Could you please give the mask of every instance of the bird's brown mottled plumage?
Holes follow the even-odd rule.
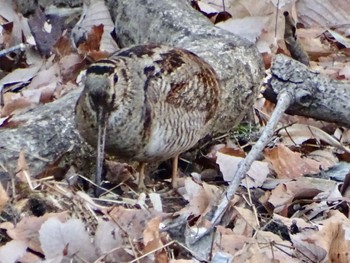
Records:
[[[98,111],[102,112],[106,119],[106,151],[110,154],[141,162],[148,162],[169,159],[187,150],[196,144],[199,139],[205,135],[217,108],[220,90],[217,75],[209,64],[191,52],[182,49],[158,45],[140,45],[119,51],[106,60],[102,60],[91,65],[87,70],[84,89],[76,105],[76,126],[83,138],[93,145],[97,144]]]

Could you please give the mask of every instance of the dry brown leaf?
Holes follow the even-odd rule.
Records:
[[[318,0],[301,0],[296,2],[296,6],[299,16],[300,22],[309,27],[314,26],[330,27],[339,29],[341,28],[345,30],[347,29],[346,22],[344,25],[344,21],[350,21],[350,13],[349,4],[348,0],[323,0],[321,5]]]
[[[322,163],[322,167],[323,169],[327,169],[332,166],[333,166],[339,162],[339,159],[335,156],[334,151],[328,148],[328,149],[319,150],[313,151],[308,154],[308,157],[312,158],[312,159],[317,161],[320,163]]]
[[[119,229],[118,225],[111,221],[107,221],[105,220],[99,219],[94,241],[95,244],[99,249],[102,254],[106,253],[113,249],[113,248],[120,247],[123,245],[123,241],[120,228]]]
[[[111,18],[110,13],[104,1],[100,0],[95,0],[97,1],[92,1],[88,7],[84,2],[83,12],[80,20],[75,26],[73,30],[73,34],[76,42],[80,42],[83,37],[87,32],[91,32],[91,29],[102,26],[102,32],[100,32],[98,44],[99,49],[94,48],[88,50],[100,50],[109,53],[111,53],[119,49],[111,34],[114,29],[114,24]],[[88,40],[87,43],[88,43],[92,40]],[[91,38],[91,33],[89,37]],[[91,46],[91,42],[89,45]]]
[[[316,238],[311,235],[315,232],[311,230],[303,232],[303,235],[299,234],[300,235],[292,235],[291,239],[297,251],[297,252],[302,253],[298,256],[305,259],[303,260],[309,260],[313,262],[328,262],[327,251],[327,250],[322,247],[317,243],[315,245],[315,239]],[[319,239],[322,236],[318,236]]]
[[[25,158],[25,154],[24,151],[20,151],[17,165],[16,172],[16,177],[18,177],[21,182],[26,183],[30,182],[30,176],[27,163]]]
[[[350,257],[347,252],[350,248],[350,236],[347,234],[350,230],[350,220],[338,211],[333,211],[329,213],[329,218],[318,223],[317,228],[303,230],[299,233],[291,236],[292,241],[297,250],[301,252],[308,257],[308,259],[318,262],[325,261],[344,263],[349,262]]]
[[[306,174],[312,174],[320,172],[320,168],[323,164],[309,158],[302,158],[300,153],[293,152],[285,146],[280,144],[275,147],[271,149],[265,149],[264,154],[265,158],[271,163],[272,167],[276,173],[278,178],[297,178],[302,176]]]
[[[18,224],[14,225],[9,222],[1,223],[0,228],[5,229],[8,236],[15,240],[21,240],[27,242],[27,246],[34,251],[42,252],[39,240],[39,230],[44,222],[50,218],[54,217],[62,221],[66,220],[68,215],[65,211],[60,213],[48,213],[43,216],[39,217],[24,217]]]
[[[233,156],[240,157],[244,158],[246,155],[246,153],[241,149],[237,149],[229,147],[225,146],[227,147],[220,148],[218,151],[218,152],[228,155]],[[216,153],[215,151],[215,155],[216,157]]]
[[[185,180],[185,186],[178,189],[179,193],[190,203],[178,212],[180,214],[184,214],[189,213],[195,216],[198,216],[204,214],[211,209],[212,205],[214,205],[214,202],[221,193],[221,191],[218,187],[204,183],[204,182],[200,185],[193,181],[191,178],[187,177]]]
[[[306,222],[304,219],[300,218],[290,218],[282,216],[278,214],[274,213],[273,216],[273,220],[275,220],[281,222],[288,227],[289,230],[293,224],[298,226],[298,228],[304,229],[314,228],[314,224],[311,222],[310,221]]]
[[[41,67],[41,64],[35,64],[37,65],[33,65],[27,68],[19,68],[13,71],[4,77],[0,80],[0,86],[16,83],[25,83],[32,79],[39,71]]]
[[[271,249],[269,245],[268,247],[270,250],[270,252],[267,250],[265,245],[265,249],[261,249],[258,243],[254,240],[254,242],[249,242],[251,243],[246,244],[246,246],[236,253],[235,258],[235,262],[246,263],[271,263],[271,260],[274,259],[274,254],[272,258],[267,254],[271,254]]]
[[[101,24],[97,26],[93,26],[89,32],[89,33],[85,42],[82,43],[78,46],[79,54],[89,54],[89,52],[94,51],[98,51],[100,47],[100,43],[102,35],[104,31],[104,29],[103,24]]]
[[[5,127],[9,122],[12,116],[7,116],[5,117],[1,117],[0,120],[0,127]]]
[[[343,144],[349,145],[350,143],[350,129],[347,129],[343,132],[341,132],[340,141]]]
[[[41,8],[36,8],[35,13],[30,16],[28,23],[33,36],[35,40],[37,51],[38,49],[40,56],[47,57],[51,55],[53,50],[54,45],[57,41],[62,35],[64,26],[64,18],[61,16],[52,16],[48,18]]]
[[[266,178],[269,173],[268,163],[259,161],[254,161],[252,165],[247,173],[249,176],[242,180],[242,185],[251,188],[260,187],[264,182]],[[219,164],[220,170],[222,172],[224,180],[230,182],[233,178],[238,167],[239,162],[244,159],[240,157],[231,156],[217,152],[217,164]]]
[[[5,93],[4,97],[5,99],[5,105],[1,110],[1,117],[5,117],[11,115],[20,113],[22,111],[26,110],[30,107],[32,107],[38,104],[40,99],[40,94],[37,93],[36,96],[33,96],[29,98],[23,96],[19,94],[13,93]]]
[[[14,10],[13,1],[1,0],[0,3],[1,8],[0,9],[0,16],[4,18],[9,22],[13,22],[12,37],[12,45],[16,45],[17,44],[22,43],[22,38],[23,36],[27,39],[31,37],[32,36],[28,25],[28,19],[26,18],[21,14],[18,13]]]
[[[30,83],[27,87],[29,89],[38,89],[43,87],[50,86],[56,87],[58,82],[61,80],[60,75],[58,63],[53,63],[55,64],[50,65],[46,68],[42,68],[33,78]]]
[[[197,263],[197,261],[195,260],[191,260],[179,259],[175,260],[177,259],[172,259],[168,262],[171,263]]]
[[[337,32],[334,30],[328,29],[327,31],[330,33],[335,40],[336,41],[341,44],[347,48],[350,48],[350,40],[341,34]],[[349,13],[349,18],[350,16],[350,11]]]
[[[220,152],[220,150],[225,148],[227,146],[224,144],[217,144],[213,146],[212,146],[210,150],[207,154],[206,156],[211,159],[216,159],[216,155],[219,150]]]
[[[63,35],[57,40],[54,46],[54,49],[55,53],[61,57],[63,57],[69,55],[73,52],[71,44],[71,40],[65,35]]]
[[[223,10],[218,7],[219,6],[214,6],[209,4],[204,1],[198,1],[198,5],[200,8],[200,10],[206,13],[216,13],[221,11]]]
[[[341,76],[344,76],[345,79],[350,80],[350,64],[346,64],[339,72],[340,77]]]
[[[279,131],[279,135],[283,137],[283,143],[286,145],[299,145],[307,140],[312,139],[316,139],[317,141],[321,141],[325,142],[330,145],[346,151],[350,153],[350,150],[340,143],[337,139],[320,129],[320,128],[309,125],[301,124],[296,123],[290,126],[284,128]]]
[[[244,245],[250,242],[254,242],[251,238],[244,235],[240,235],[233,232],[232,230],[219,225],[218,227],[217,225],[217,230],[213,248],[213,252],[215,253],[220,251],[228,253],[232,255],[235,255],[238,251],[244,247]]]
[[[256,216],[252,211],[248,209],[243,207],[235,206],[234,209],[238,212],[238,216],[235,219],[235,225],[233,229],[233,232],[238,235],[243,235],[248,237],[252,236],[254,232],[258,227],[259,225]]]
[[[326,201],[325,199],[321,199],[321,201],[312,203],[307,205],[302,206],[303,209],[299,210],[295,213],[294,213],[293,217],[298,217],[302,218],[306,220],[314,220],[323,219],[325,214],[331,210],[333,206],[330,206],[330,202]],[[331,199],[331,201],[338,200],[334,198],[335,199]],[[339,198],[338,196],[338,199],[342,199],[341,197]]]
[[[344,75],[343,77],[340,73],[342,69],[343,70],[345,66],[349,65],[350,61],[348,57],[343,54],[341,53],[343,53],[345,49],[343,49],[342,52],[338,52],[334,51],[331,54],[326,57],[322,57],[318,58],[318,62],[317,64],[313,66],[313,69],[321,73],[322,74],[326,75],[330,78],[338,80],[344,80]]]
[[[7,193],[2,184],[1,182],[0,184],[0,213],[1,213],[4,207],[7,203],[9,199],[9,197]]]
[[[25,254],[28,244],[26,241],[18,240],[13,240],[0,247],[0,262],[3,263],[11,263],[15,262]]]
[[[320,37],[324,34],[325,30],[325,29],[321,27],[313,27],[309,28],[301,28],[297,30],[297,32],[298,40],[303,48],[309,55],[312,60],[318,60],[318,58],[330,55],[334,50],[334,49],[329,41],[324,41],[322,37]]]
[[[7,47],[11,46],[12,35],[13,23],[14,22],[1,21],[1,26],[2,34],[0,34],[0,43],[2,47]],[[1,65],[1,68],[3,69],[8,65]],[[0,58],[0,61],[2,61],[2,58]]]
[[[298,184],[294,184],[294,182],[301,182],[299,183],[306,185],[302,188],[312,188],[318,191],[326,193],[325,198],[326,198],[333,192],[334,188],[337,188],[338,184],[337,182],[326,179],[309,177],[302,177],[295,180],[288,182],[289,187],[297,192],[300,187]],[[295,197],[300,198],[306,198],[309,196],[313,196],[311,195],[313,194],[309,195],[306,190],[306,195],[302,193],[304,191],[299,191],[302,192]],[[332,196],[332,198],[341,198],[341,195],[338,194],[338,196]]]
[[[67,219],[68,215],[65,211],[60,213],[48,213],[40,217],[34,217],[28,216],[30,217],[24,217],[20,222],[15,225],[11,223],[4,223],[0,224],[0,227],[7,230],[7,234],[14,240],[25,240],[29,241],[33,239],[37,239],[38,237],[38,232],[41,227],[42,224],[48,219],[52,217],[54,217],[60,219],[61,221],[65,221]]]
[[[190,203],[180,211],[179,212],[180,214],[189,212],[194,215],[196,216],[200,215],[205,211],[208,206],[210,201],[202,186],[193,181],[191,178],[187,177],[185,180],[185,184],[183,188],[179,188],[178,190],[181,195]]]
[[[147,257],[149,260],[149,262],[145,262],[143,261],[141,262],[148,263],[158,262],[161,263],[168,263],[169,261],[169,257],[168,252],[164,250],[160,250],[155,253],[155,255],[148,255]]]
[[[284,18],[281,11],[279,10],[279,16],[277,13],[277,1],[259,1],[253,0],[237,1],[235,0],[221,1],[199,0],[199,6],[203,2],[211,8],[215,8],[217,13],[224,10],[232,15],[232,19],[228,19],[231,21],[224,22],[224,26],[235,33],[249,39],[255,43],[259,51],[264,54],[265,65],[270,65],[271,55],[278,50],[278,43],[280,39],[283,43],[284,22]],[[279,9],[286,10],[289,10],[296,0],[288,0],[286,1],[278,1]],[[221,4],[225,3],[225,9]],[[225,23],[229,23],[226,26]]]
[[[81,55],[75,54],[71,54],[61,58],[59,62],[60,73],[62,76],[61,82],[65,83],[70,81],[71,82],[75,83],[76,79],[79,74],[81,70],[83,70],[86,65],[86,63],[82,57]]]
[[[336,221],[336,226],[338,227],[335,231],[333,239],[330,244],[329,256],[332,262],[337,262],[341,263],[350,262],[350,256],[348,252],[350,249],[350,234],[349,236],[350,228],[350,223],[349,219],[344,216],[343,214],[338,211],[330,211],[329,215],[331,221],[324,224],[326,229],[323,231],[328,234],[331,230],[326,227],[332,228],[333,226],[332,220]]]
[[[122,262],[129,262],[134,258],[126,250],[127,248],[126,243],[127,245],[129,240],[125,241],[125,237],[123,232],[116,223],[112,221],[108,221],[100,219],[98,221],[98,225],[95,236],[94,240],[94,244],[100,255],[107,255],[106,260],[114,261],[112,259],[118,258]]]
[[[49,219],[44,223],[42,225],[39,232],[39,237],[42,249],[45,255],[46,260],[62,260],[65,258],[71,259],[78,258],[83,260],[83,262],[92,262],[97,259],[97,254],[95,253],[95,249],[91,243],[88,233],[86,232],[84,223],[79,219],[70,219],[63,224],[58,218],[54,217]]]
[[[136,177],[136,171],[133,166],[126,163],[111,161],[106,160],[106,166],[107,170],[106,179],[112,183],[112,184],[117,185],[121,184]]]
[[[143,253],[145,254],[151,251],[156,250],[163,246],[164,245],[161,239],[161,235],[159,229],[160,224],[162,219],[160,218],[162,217],[155,217],[149,221],[146,228],[143,233],[143,242],[145,247],[143,249]]]
[[[55,91],[54,96],[55,98],[59,98],[71,91],[77,88],[77,85],[71,82],[67,82],[69,83],[59,85]]]
[[[294,254],[294,249],[290,241],[284,240],[279,236],[271,232],[263,231],[258,231],[256,237],[257,242],[260,244],[260,249],[264,250],[270,259],[275,261],[278,262],[299,263],[300,261],[297,259],[290,256]]]
[[[132,239],[139,239],[143,238],[143,233],[148,223],[154,216],[159,216],[163,214],[158,212],[151,210],[129,209],[122,207],[115,207],[108,213],[118,224],[122,228],[123,232],[128,234]]]
[[[268,201],[273,207],[274,214],[275,213],[277,213],[282,215],[286,215],[288,206],[291,205],[292,202],[294,198],[294,193],[290,191],[289,190],[285,185],[286,184],[279,184],[275,189],[271,191],[271,195],[269,197]]]
[[[254,17],[247,17],[239,19],[234,19],[232,18],[222,22],[216,24],[216,27],[217,26],[241,37],[245,38],[250,41],[254,43],[255,43],[258,38],[262,32],[269,19],[268,17],[260,16],[256,16]]]
[[[279,185],[271,191],[268,202],[274,206],[274,212],[282,215],[286,215],[287,209],[294,199],[310,199],[322,196],[322,200],[327,200],[328,198],[332,198],[332,200],[341,198],[341,195],[337,189],[337,185],[336,182],[323,179],[313,178],[306,178],[302,177]],[[337,193],[333,192],[337,190]]]

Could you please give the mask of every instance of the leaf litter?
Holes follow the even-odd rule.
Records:
[[[110,192],[98,199],[92,198],[79,188],[67,177],[61,181],[53,180],[54,174],[50,172],[39,178],[33,178],[27,166],[24,152],[20,152],[16,176],[2,177],[0,191],[0,262],[116,262],[184,262],[198,262],[205,251],[209,251],[213,262],[260,262],[349,262],[349,212],[346,188],[340,191],[339,185],[346,180],[349,169],[349,130],[339,127],[328,129],[327,124],[316,126],[314,121],[300,117],[285,117],[274,140],[253,165],[235,197],[221,225],[217,226],[215,234],[210,241],[211,246],[192,246],[189,241],[191,232],[208,228],[208,221],[203,215],[211,209],[236,170],[238,164],[255,141],[231,135],[232,140],[215,139],[207,150],[206,164],[200,161],[191,167],[192,177],[182,178],[178,191],[165,191],[167,183],[161,184],[153,182],[153,192],[138,194],[132,191],[135,172],[132,165],[120,163],[109,163],[111,176],[118,172],[123,179],[112,183],[118,186],[116,192]],[[18,13],[5,0],[0,2],[6,11],[0,11],[1,27],[7,35],[0,38],[1,47],[8,47],[24,42],[27,48],[16,55],[25,55],[26,66],[12,70],[1,68],[7,75],[0,80],[1,89],[5,90],[5,106],[0,110],[4,126],[11,122],[11,115],[43,103],[48,103],[76,87],[78,74],[91,61],[105,57],[110,52],[117,50],[117,46],[110,34],[114,27],[108,12],[102,1],[94,1],[91,6],[84,5],[84,11],[79,22],[74,29],[77,51],[71,46],[66,30],[53,32],[43,13],[37,15],[33,25],[40,24],[52,41],[44,43],[42,35],[30,30],[27,19]],[[337,79],[349,79],[349,60],[345,57],[349,34],[341,23],[350,14],[341,8],[345,1],[337,0],[337,4],[326,0],[322,6],[333,16],[323,17],[312,1],[280,1],[280,16],[289,7],[305,27],[298,29],[299,38],[311,57],[311,67]],[[217,25],[235,33],[243,20],[246,29],[239,34],[257,44],[266,59],[266,65],[275,52],[288,53],[283,43],[283,27],[279,26],[276,34],[273,14],[276,10],[276,1],[265,1],[263,5],[253,0],[247,2],[241,1],[226,1],[226,11],[232,15]],[[223,12],[222,1],[199,1],[199,8],[205,7],[212,12]],[[261,100],[256,108],[268,118],[270,111],[269,104]],[[9,22],[13,24],[13,30],[4,30]],[[80,178],[72,169],[68,176]],[[32,48],[41,46],[41,56]],[[67,22],[63,19],[59,21],[68,27]],[[7,171],[1,163],[3,175]]]

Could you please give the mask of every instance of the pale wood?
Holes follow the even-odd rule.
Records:
[[[261,57],[254,45],[230,33],[217,28],[205,17],[190,7],[187,0],[165,0],[161,1],[153,0],[142,1],[134,0],[126,1],[108,1],[110,11],[115,20],[117,36],[122,47],[134,44],[149,43],[161,43],[186,48],[200,56],[210,63],[219,76],[222,86],[221,109],[217,114],[218,118],[211,131],[225,131],[238,123],[252,104],[258,91],[260,81],[263,74]],[[34,176],[40,173],[47,165],[63,155],[65,162],[72,163],[93,173],[92,167],[95,162],[92,149],[82,140],[75,129],[73,120],[75,104],[80,91],[79,89],[54,102],[41,106],[24,113],[13,117],[12,121],[23,121],[19,127],[11,129],[0,128],[0,163],[12,173],[15,169],[20,149],[25,150],[30,173]],[[16,0],[17,4],[22,0]],[[88,157],[90,161],[84,161]]]
[[[296,98],[286,112],[287,114],[311,117],[316,119],[335,123],[350,128],[350,82],[334,80],[317,72],[294,60],[282,55],[278,55],[274,61],[271,68],[271,77],[269,81],[269,86],[263,96],[275,103],[277,97],[282,91],[287,90],[294,93]]]

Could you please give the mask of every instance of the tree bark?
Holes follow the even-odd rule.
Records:
[[[192,8],[186,0],[179,1],[133,0],[107,0],[108,5],[116,24],[115,28],[119,46],[124,47],[136,44],[155,43],[160,43],[187,49],[198,55],[208,62],[218,74],[222,85],[222,95],[217,115],[217,119],[212,128],[213,132],[225,132],[237,125],[242,119],[255,100],[263,74],[263,67],[261,57],[254,44],[215,26],[204,16]]]
[[[11,123],[16,125],[16,128],[0,128],[0,163],[11,173],[15,172],[19,155],[22,150],[25,155],[30,174],[34,176],[42,172],[47,165],[53,162],[62,156],[66,156],[68,160],[76,160],[78,164],[80,158],[83,156],[91,155],[92,150],[81,138],[75,129],[73,121],[75,103],[82,89],[80,88],[51,103],[45,104],[30,110],[20,115],[16,115],[11,119]]]
[[[286,113],[293,115],[297,115],[309,117],[329,122],[333,122],[339,125],[350,128],[350,83],[348,82],[333,80],[314,71],[299,62],[282,55],[278,55],[274,61],[271,68],[271,76],[268,82],[268,87],[264,93],[265,98],[275,103],[282,90],[287,89],[298,95],[293,97],[297,98],[294,102],[288,109]]]
[[[263,73],[262,61],[259,53],[253,44],[230,33],[217,28],[205,17],[193,9],[186,0],[165,0],[161,1],[153,0],[131,0],[113,1],[107,1],[110,12],[115,21],[118,44],[124,47],[135,44],[150,43],[160,43],[185,48],[195,53],[211,64],[218,74],[222,87],[222,95],[216,121],[212,128],[213,132],[226,131],[239,123],[255,99]],[[0,128],[0,162],[10,171],[14,172],[20,150],[25,150],[30,173],[35,175],[41,172],[47,165],[63,155],[69,160],[76,164],[82,162],[81,158],[91,155],[91,150],[81,138],[74,127],[74,106],[81,90],[78,89],[51,103],[38,107],[20,115],[14,116],[11,121],[20,122],[20,126],[10,129]]]

